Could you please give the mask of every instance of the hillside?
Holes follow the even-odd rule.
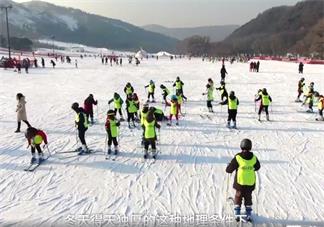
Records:
[[[12,4],[13,6],[9,13],[9,18],[12,35],[19,37],[20,36],[36,39],[43,38],[48,39],[54,35],[56,40],[66,42],[78,43],[98,47],[104,47],[112,49],[129,50],[135,50],[141,47],[149,51],[155,51],[164,50],[173,51],[176,44],[177,40],[163,35],[147,31],[143,29],[122,21],[87,13],[77,9],[61,7],[48,3],[37,1],[33,1],[20,4],[7,0],[0,0],[0,4]],[[1,29],[1,33],[6,31],[2,25]]]
[[[155,32],[168,36],[181,40],[197,35],[210,37],[210,40],[214,42],[221,41],[223,40],[229,35],[236,29],[240,26],[238,25],[231,25],[209,26],[196,27],[184,28],[170,28],[158,25],[151,24],[153,25],[149,25],[143,26],[143,28],[149,31]]]
[[[297,3],[295,6],[285,6],[272,8],[258,15],[257,17],[233,32],[230,36],[225,39],[223,43],[219,47],[224,45],[232,47],[231,53],[252,53],[275,54],[284,54],[288,52],[303,54],[309,54],[313,52],[317,52],[323,56],[323,45],[324,41],[323,30],[324,6],[324,0],[308,0]]]

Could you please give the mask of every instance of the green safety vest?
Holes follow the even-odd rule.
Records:
[[[142,110],[141,114],[141,118],[140,121],[141,125],[144,125],[144,120],[146,119],[148,112],[146,113],[145,114]]]
[[[156,114],[161,114],[162,116],[163,112],[161,109],[158,109],[156,108],[154,112]]]
[[[117,121],[115,120],[109,119],[110,127],[111,136],[114,138],[116,138],[118,136],[118,132]]]
[[[127,95],[132,94],[132,88],[127,86],[126,87],[126,93]]]
[[[177,81],[175,82],[176,84],[176,88],[177,90],[182,89],[182,86],[181,81]]]
[[[182,95],[178,96],[177,95],[178,104],[181,105],[183,101]]]
[[[170,94],[170,91],[166,88],[162,90],[168,95]]]
[[[122,104],[120,96],[118,99],[114,99],[114,106],[116,109],[120,109]]]
[[[172,115],[176,115],[177,113],[177,103],[175,102],[171,102],[171,105],[170,112]]]
[[[134,101],[128,101],[129,103],[128,112],[131,113],[136,113],[137,112],[137,108]]]
[[[213,87],[209,87],[211,88],[208,88],[207,93],[207,100],[209,101],[213,101],[214,100],[213,93]]]
[[[265,106],[269,106],[270,104],[270,100],[269,95],[263,95],[262,93],[261,97],[262,95],[262,105]]]
[[[155,120],[154,120],[151,122],[149,123],[145,118],[144,122],[145,130],[145,136],[144,134],[145,139],[152,139],[156,137],[155,128]]]
[[[89,124],[88,123],[87,117],[85,113],[82,113],[83,114],[84,120],[84,127],[87,128],[88,128]],[[80,120],[80,115],[81,113],[77,113],[79,114],[76,114],[75,121],[77,124]]]
[[[238,107],[237,102],[237,98],[236,98],[233,100],[229,98],[228,99],[228,106],[229,110],[237,110],[237,105]]]
[[[254,169],[254,165],[255,165],[257,161],[256,156],[253,155],[253,158],[250,160],[246,160],[241,157],[242,156],[236,155],[236,160],[239,166],[237,172],[237,182],[239,185],[246,186],[252,186],[255,184],[256,180],[255,172]]]
[[[43,139],[40,135],[36,135],[33,139],[33,140],[32,144],[35,145],[40,145],[43,141]]]
[[[149,93],[153,93],[155,88],[155,85],[153,84],[149,84],[148,91]]]

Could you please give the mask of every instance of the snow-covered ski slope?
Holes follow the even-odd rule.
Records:
[[[79,68],[75,70],[74,65],[58,64],[56,69],[31,69],[29,74],[17,74],[11,71],[0,70],[0,98],[1,102],[0,121],[0,225],[11,224],[21,226],[57,226],[71,224],[79,225],[112,224],[135,223],[139,219],[150,224],[155,220],[157,226],[166,221],[169,227],[179,222],[193,227],[219,220],[216,215],[223,217],[232,214],[226,202],[226,165],[239,150],[240,141],[244,138],[252,138],[254,151],[261,163],[258,185],[253,197],[255,213],[259,214],[255,221],[262,226],[324,226],[324,171],[323,167],[324,135],[323,123],[314,121],[316,114],[301,113],[305,110],[295,102],[297,83],[301,76],[297,74],[297,64],[266,61],[261,62],[260,73],[248,73],[248,63],[226,64],[228,73],[227,83],[228,90],[234,90],[240,101],[238,117],[238,131],[225,128],[227,114],[226,107],[215,106],[216,113],[209,119],[200,115],[206,115],[205,97],[201,95],[210,76],[218,84],[221,63],[214,64],[197,59],[187,60],[144,60],[139,67],[126,64],[122,67],[102,65],[100,58],[78,59]],[[120,148],[121,152],[116,161],[106,160],[102,151],[105,147],[105,133],[104,128],[105,114],[108,109],[107,102],[117,90],[124,98],[123,87],[130,81],[141,99],[146,100],[144,87],[151,79],[156,82],[157,88],[156,96],[159,101],[156,105],[162,107],[159,85],[163,83],[171,89],[171,82],[179,75],[185,84],[184,91],[189,100],[184,107],[186,114],[180,121],[180,126],[167,127],[164,122],[161,131],[161,140],[158,147],[161,152],[155,164],[150,165],[142,161],[143,152],[140,145],[141,131],[137,129],[129,130],[125,122],[121,125]],[[21,91],[26,97],[28,118],[32,125],[45,131],[49,136],[50,149],[53,153],[76,149],[76,138],[74,126],[74,114],[71,109],[71,104],[76,101],[81,103],[91,92],[99,102],[99,123],[89,128],[86,137],[89,147],[100,152],[91,155],[65,159],[69,154],[55,154],[33,173],[23,171],[30,161],[30,151],[26,149],[27,144],[23,133],[16,135],[15,94]],[[258,122],[253,100],[258,88],[267,88],[273,100],[270,122]],[[324,93],[324,65],[305,65],[305,82],[315,82],[315,89]],[[234,191],[230,187],[229,196],[234,196]],[[220,94],[215,93],[217,103]],[[22,123],[23,130],[27,127]]]

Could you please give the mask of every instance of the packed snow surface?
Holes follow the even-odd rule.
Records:
[[[194,226],[208,223],[215,217],[233,214],[226,200],[227,164],[239,150],[240,140],[250,138],[253,142],[253,151],[261,163],[257,186],[253,196],[255,221],[265,226],[283,226],[287,225],[324,226],[324,170],[323,166],[324,136],[323,123],[315,121],[316,114],[305,113],[305,109],[295,102],[297,83],[301,76],[297,72],[298,64],[266,61],[261,62],[260,73],[248,72],[248,64],[241,63],[227,64],[227,90],[234,90],[240,101],[238,116],[238,130],[230,130],[225,127],[227,115],[227,107],[215,106],[216,114],[207,114],[204,93],[207,79],[212,78],[218,85],[221,63],[204,62],[199,59],[155,60],[144,60],[139,67],[124,63],[123,67],[102,65],[100,58],[78,59],[79,67],[58,63],[56,69],[51,69],[47,58],[47,69],[31,69],[28,75],[15,73],[11,70],[0,70],[0,99],[1,103],[0,120],[0,225],[11,224],[21,226],[31,225],[50,226],[87,223],[87,225],[128,223],[136,217],[149,223],[155,218],[157,227],[165,219],[169,225],[179,222]],[[114,92],[119,92],[125,99],[123,89],[127,81],[131,82],[143,103],[146,98],[144,87],[152,78],[156,83],[157,106],[162,107],[159,85],[163,83],[172,90],[172,82],[178,75],[185,82],[184,91],[189,100],[183,108],[186,115],[180,119],[180,126],[167,127],[163,122],[158,148],[161,152],[156,163],[151,165],[142,161],[143,152],[140,143],[142,131],[138,129],[129,130],[126,122],[122,122],[120,138],[120,155],[116,161],[106,160],[104,154],[106,134],[104,128],[105,114],[108,109],[107,101],[112,98]],[[74,126],[74,115],[70,105],[76,101],[82,103],[91,92],[99,103],[99,123],[89,128],[86,134],[88,146],[98,152],[91,155],[62,159],[70,154],[55,154],[34,172],[26,172],[22,170],[28,165],[31,156],[23,133],[13,134],[16,128],[15,96],[19,91],[26,96],[28,120],[33,126],[44,130],[48,135],[50,149],[52,153],[76,149],[76,136]],[[254,96],[259,88],[268,88],[273,101],[270,114],[271,122],[258,122],[254,104]],[[306,83],[313,81],[317,91],[324,92],[324,65],[306,65],[304,71]],[[232,174],[229,192],[229,196],[234,196]],[[215,104],[220,100],[219,94],[215,92]],[[27,126],[22,122],[22,130]]]

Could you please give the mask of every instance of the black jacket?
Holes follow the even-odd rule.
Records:
[[[235,155],[235,156],[228,165],[226,169],[227,174],[228,173],[233,173],[235,170],[235,178],[233,186],[234,189],[241,191],[252,191],[255,189],[255,185],[251,186],[243,186],[238,184],[237,179],[237,171],[239,167],[238,162],[237,164],[236,156],[238,155],[244,159],[247,160],[251,160],[253,157],[253,153],[251,152],[242,152]],[[256,159],[256,163],[254,166],[254,170],[257,171],[261,168],[260,163],[258,159]]]

